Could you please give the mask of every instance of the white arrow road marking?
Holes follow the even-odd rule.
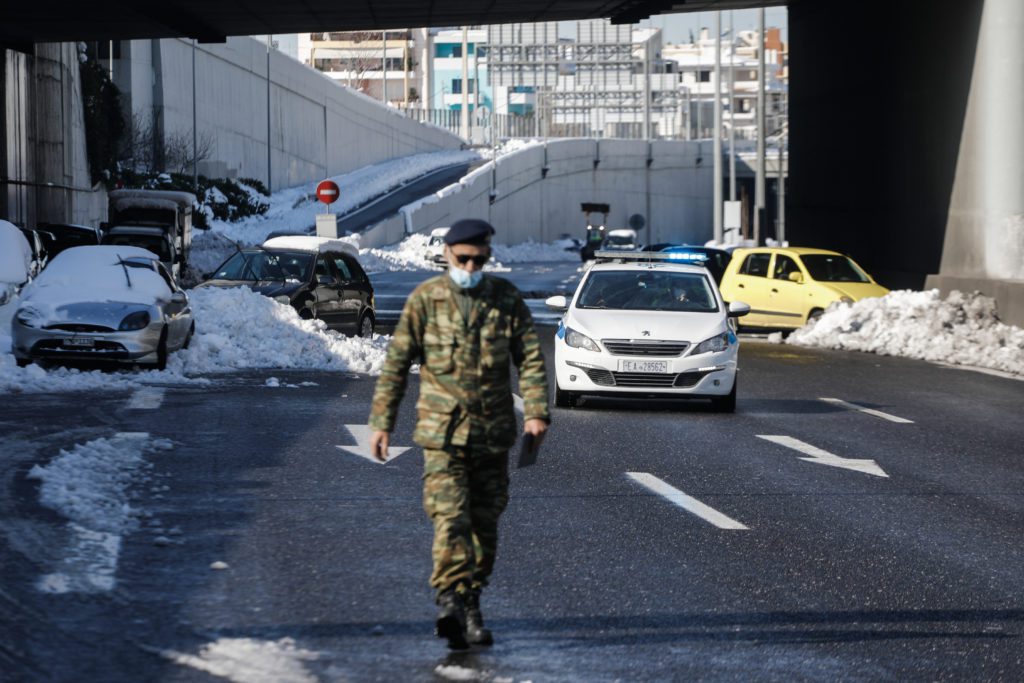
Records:
[[[850,403],[837,398],[827,398],[823,397],[818,400],[851,410],[862,412],[866,414],[881,418],[899,424],[913,424],[913,421],[893,415],[877,410]]]
[[[356,442],[356,446],[350,446],[336,445],[336,448],[364,458],[376,464],[387,464],[379,462],[372,454],[369,447],[372,431],[368,425],[362,424],[357,424],[353,425],[344,425]],[[388,450],[388,458],[386,462],[390,462],[406,451],[411,447],[404,447],[390,446]]]
[[[693,514],[721,529],[736,530],[748,530],[747,526],[706,505],[698,500],[682,492],[656,477],[648,473],[638,472],[626,472],[627,476],[648,489]]]
[[[757,435],[757,437],[804,453],[810,457],[799,458],[809,462],[857,471],[867,474],[888,478],[888,474],[871,459],[850,459],[841,457],[789,436],[777,435]]]
[[[165,395],[165,390],[161,388],[147,387],[135,391],[130,398],[126,407],[131,410],[154,410],[160,408],[163,402]]]

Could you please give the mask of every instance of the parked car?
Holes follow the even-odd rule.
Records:
[[[8,221],[0,220],[0,307],[8,304],[31,279],[33,267],[33,254],[31,246],[20,229]]]
[[[623,229],[609,229],[604,239],[602,248],[606,250],[620,250],[629,251],[636,250],[638,246],[638,236],[635,230],[627,228]]]
[[[444,238],[449,231],[449,227],[442,227],[432,230],[424,254],[424,259],[434,265],[437,265],[443,268],[447,268],[447,262],[444,256],[444,249],[445,245]]]
[[[632,253],[598,251],[596,262],[584,275],[570,301],[564,296],[553,296],[545,302],[550,307],[565,312],[557,330],[554,346],[555,405],[571,408],[582,395],[601,395],[628,398],[665,397],[710,399],[714,409],[725,412],[735,411],[737,388],[738,341],[730,321],[745,314],[750,308],[738,300],[727,305],[706,268],[672,260],[669,255],[638,252]]]
[[[889,290],[879,285],[849,257],[837,252],[820,249],[787,247],[736,249],[722,279],[721,290],[726,300],[742,300],[750,305],[752,311],[743,321],[744,326],[789,329],[799,328],[822,313],[833,302],[851,303],[864,298],[885,296]]]
[[[40,223],[37,228],[43,239],[50,259],[66,249],[77,246],[92,246],[99,245],[102,240],[102,232],[99,228],[75,224],[53,223]]]
[[[30,275],[33,279],[44,269],[50,257],[49,251],[46,245],[47,241],[44,233],[38,230],[27,228],[19,228],[29,245],[32,253],[32,261],[30,265]]]
[[[268,240],[261,247],[240,249],[210,274],[200,287],[233,287],[244,286],[294,308],[302,318],[323,320],[329,328],[366,337],[372,336],[375,324],[373,289],[368,277],[358,261],[358,252],[353,245],[342,240],[311,236],[283,236]]]
[[[149,365],[157,369],[165,369],[169,353],[188,347],[195,328],[188,297],[176,284],[167,269],[154,254],[140,248],[124,246],[85,246],[68,249],[59,254],[24,291],[12,322],[12,349],[18,365],[23,366],[35,361],[97,360]]]

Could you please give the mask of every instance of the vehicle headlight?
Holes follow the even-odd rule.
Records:
[[[574,348],[579,348],[594,352],[600,352],[600,348],[595,341],[583,334],[570,328],[566,328],[565,340],[567,345]]]
[[[283,295],[273,297],[274,301],[287,305],[290,305],[291,301],[290,297]]]
[[[690,355],[697,355],[712,352],[720,352],[725,350],[729,347],[730,341],[730,333],[727,331],[703,341],[696,346]]]
[[[844,304],[853,304],[854,300],[850,297],[844,295],[839,298],[839,301]]]
[[[23,326],[30,327],[36,327],[39,321],[39,316],[38,312],[30,308],[22,308],[17,311],[15,315],[16,321]]]
[[[150,314],[146,311],[140,311],[129,314],[122,320],[118,328],[119,331],[130,331],[143,329],[149,325],[151,321]]]

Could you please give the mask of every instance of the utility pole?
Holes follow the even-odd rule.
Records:
[[[192,119],[192,156],[193,178],[193,191],[198,194],[197,149],[197,97],[196,74],[196,39],[192,39]]]
[[[650,140],[652,136],[651,123],[651,100],[652,96],[651,87],[650,36],[646,36],[644,48],[644,62],[643,67],[644,71],[643,136],[645,140]]]
[[[409,68],[409,34],[407,34],[403,42],[403,97],[404,107],[407,111],[409,107],[409,80],[408,76]]]
[[[730,50],[728,91],[729,115],[729,198],[731,202],[736,200],[736,174],[735,151],[735,120],[734,115],[735,103],[734,86],[735,74],[734,57],[735,51],[734,20],[734,12],[730,9],[729,18]]]
[[[715,51],[714,82],[713,169],[713,220],[714,240],[718,243],[722,243],[724,235],[723,228],[722,147],[721,133],[722,119],[721,84],[721,11],[715,11],[715,36],[714,47]]]
[[[267,35],[266,72],[266,93],[267,115],[267,186],[268,192],[272,192],[272,147],[271,110],[271,53],[272,35]]]
[[[468,60],[468,28],[463,25],[462,30],[461,64],[462,70],[461,97],[461,125],[462,137],[468,141],[470,136],[469,125]]]
[[[758,75],[757,98],[757,148],[754,225],[754,236],[755,244],[760,245],[761,235],[761,223],[765,206],[765,96],[765,48],[764,32],[765,12],[762,7],[758,12]]]
[[[382,35],[382,87],[381,100],[383,104],[387,105],[387,41],[386,30],[382,30]]]
[[[777,211],[778,217],[776,234],[776,238],[782,247],[785,245],[785,169],[784,165],[785,131],[780,132],[778,146],[778,191],[777,198],[778,206]]]

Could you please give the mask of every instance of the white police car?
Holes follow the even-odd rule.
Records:
[[[572,407],[581,395],[612,395],[622,397],[710,398],[715,409],[726,412],[735,411],[738,342],[730,319],[746,315],[750,309],[744,302],[725,303],[713,278],[703,266],[675,261],[667,254],[599,251],[596,263],[584,276],[570,302],[563,296],[554,296],[545,301],[549,307],[565,311],[555,338],[556,406]]]

